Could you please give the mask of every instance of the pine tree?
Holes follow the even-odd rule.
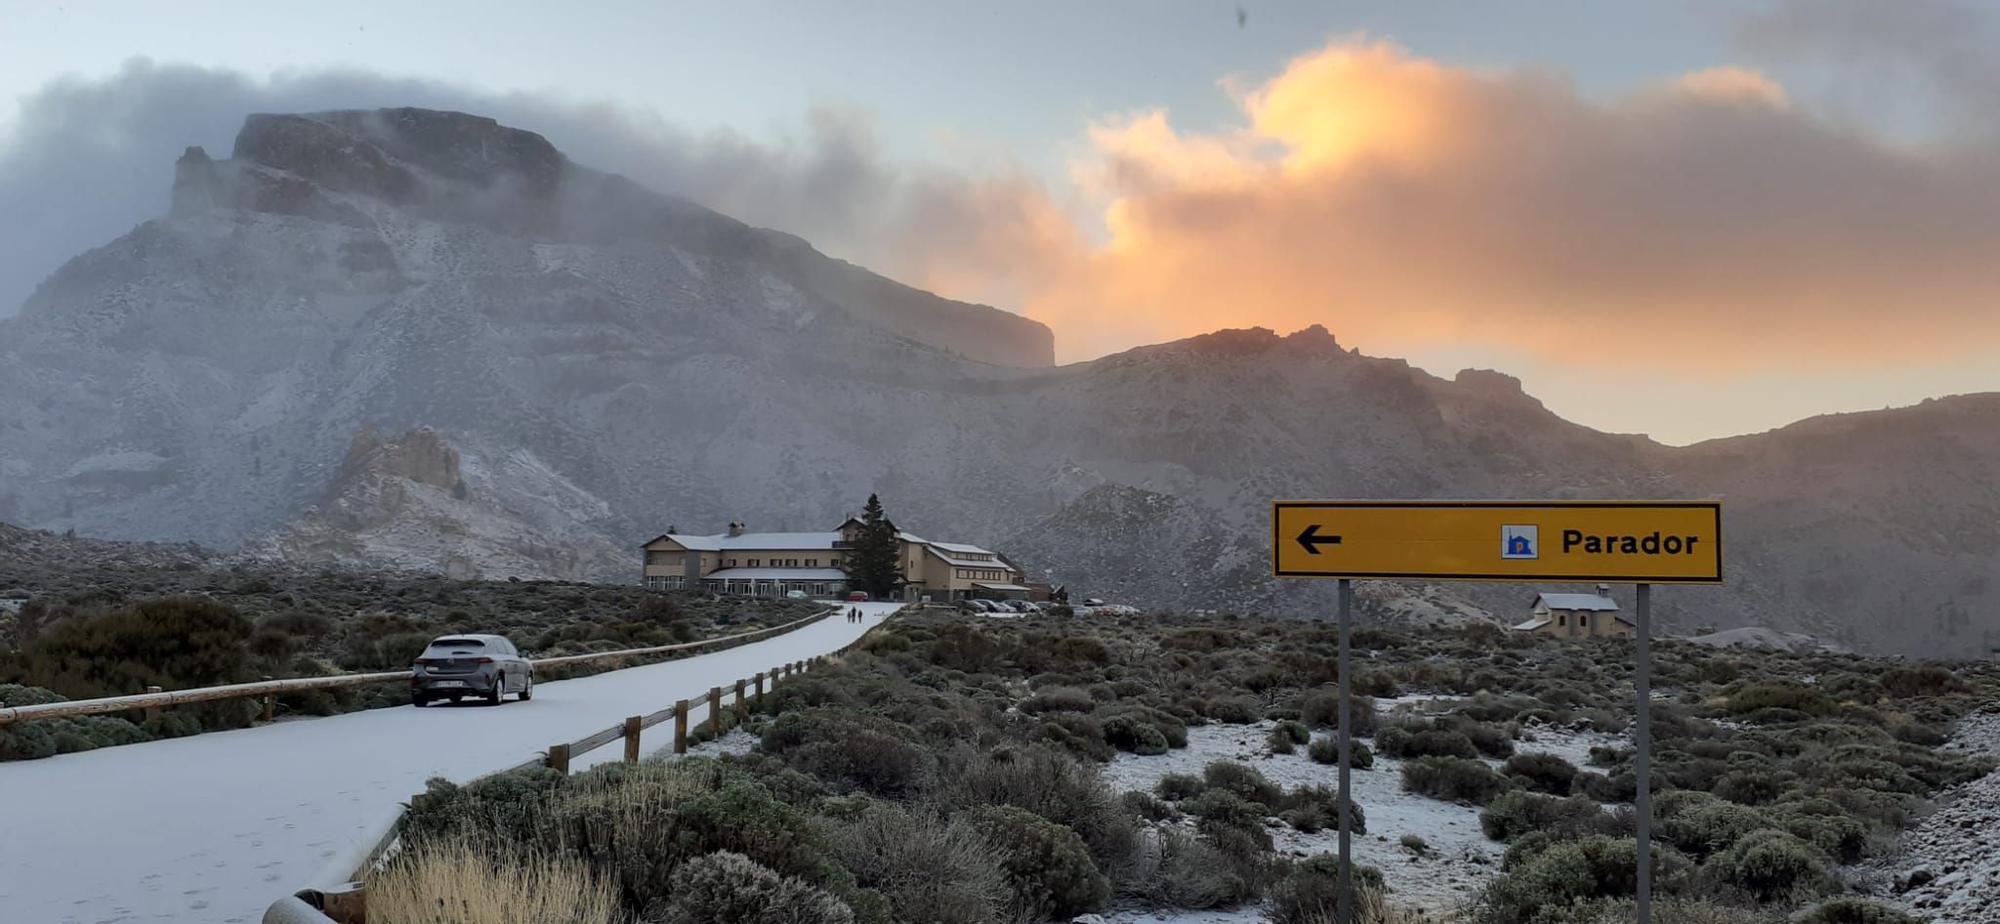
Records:
[[[862,516],[862,526],[855,540],[844,556],[843,563],[849,589],[865,591],[874,599],[886,599],[894,597],[904,581],[901,571],[901,549],[895,528],[885,515],[878,495],[871,494]]]

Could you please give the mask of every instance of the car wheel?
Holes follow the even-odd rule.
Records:
[[[487,701],[488,705],[497,706],[502,703],[505,693],[505,685],[504,678],[496,683],[492,690],[487,696]]]
[[[412,701],[412,705],[419,708],[427,706],[430,701],[428,698],[421,696],[413,696]]]
[[[532,689],[534,684],[534,680],[532,674],[527,677],[523,687],[519,694],[519,700],[524,702],[532,699]]]

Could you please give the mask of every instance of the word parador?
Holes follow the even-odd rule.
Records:
[[[1562,535],[1562,550],[1566,553],[1579,550],[1586,554],[1624,554],[1669,555],[1692,554],[1701,537],[1673,535],[1662,536],[1658,531],[1642,536],[1626,535],[1589,535],[1577,529],[1564,529]]]

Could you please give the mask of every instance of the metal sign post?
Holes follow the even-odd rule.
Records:
[[[1637,875],[1636,906],[1638,924],[1651,924],[1650,675],[1650,596],[1653,583],[1717,584],[1722,581],[1720,503],[1709,501],[1363,501],[1281,501],[1273,503],[1273,574],[1279,578],[1338,578],[1338,708],[1339,856],[1336,910],[1338,924],[1352,924],[1356,912],[1350,850],[1351,677],[1350,643],[1353,579],[1481,580],[1531,582],[1630,582],[1637,586],[1635,625]]]
[[[1336,908],[1338,924],[1352,924],[1354,907],[1350,845],[1351,684],[1349,659],[1352,591],[1352,580],[1340,579],[1338,583],[1338,724],[1338,846],[1339,851]]]
[[[1635,629],[1636,747],[1635,761],[1636,777],[1637,852],[1636,913],[1637,924],[1650,924],[1651,885],[1650,804],[1650,584],[1636,584]]]

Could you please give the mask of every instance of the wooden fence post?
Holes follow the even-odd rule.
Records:
[[[734,702],[738,728],[747,723],[749,715],[747,702],[745,698],[746,680],[738,679],[734,684],[735,698]]]
[[[754,705],[761,709],[764,705],[765,672],[760,672],[754,675]]]
[[[547,766],[565,775],[569,774],[570,762],[570,745],[566,743],[553,745],[548,749],[547,760]]]
[[[149,706],[144,709],[144,716],[145,720],[150,721],[156,719],[160,714],[160,708],[156,706]],[[145,687],[144,692],[150,694],[163,692],[163,688],[157,685],[149,685]]]
[[[712,687],[709,693],[709,729],[712,737],[719,738],[723,730],[723,715],[721,709],[721,689],[717,687]]]
[[[634,763],[640,759],[642,724],[643,718],[639,716],[632,716],[625,719],[624,730],[625,762]]]
[[[684,755],[687,751],[689,702],[683,699],[676,702],[674,709],[675,714],[674,751],[675,755]]]
[[[267,723],[273,721],[275,717],[275,693],[267,693],[263,699],[263,707],[262,720]],[[274,679],[272,676],[267,675],[262,678],[267,681]]]

